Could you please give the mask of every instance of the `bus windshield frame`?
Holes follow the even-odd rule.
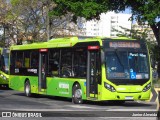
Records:
[[[137,85],[142,85],[148,81],[150,77],[149,71],[150,73],[149,61],[149,57],[147,52],[147,48],[144,42],[142,41],[119,41],[115,40],[113,45],[113,40],[111,41],[104,41],[103,44],[104,45],[103,49],[105,54],[105,63],[106,75],[106,79],[117,85],[124,85],[128,84]]]

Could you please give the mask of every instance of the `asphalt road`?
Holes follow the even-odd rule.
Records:
[[[148,120],[156,120],[156,117],[148,117],[148,115],[150,115],[154,116],[157,106],[155,102],[129,101],[124,104],[118,105],[120,104],[112,104],[108,102],[93,102],[87,101],[86,100],[84,104],[77,105],[72,103],[71,99],[67,98],[48,96],[40,95],[36,95],[32,97],[26,97],[23,92],[16,91],[12,90],[0,90],[0,113],[3,117],[4,116],[11,114],[12,118],[6,117],[0,118],[0,119],[5,120],[11,119],[15,120],[20,119],[27,119],[44,120],[49,119],[54,120],[52,119],[68,120],[72,119],[77,120],[86,120],[84,119],[91,120],[95,120],[99,119],[104,120],[121,120],[119,119],[126,120],[137,120],[141,119]],[[37,116],[39,118],[37,118],[33,116]],[[146,115],[145,117],[143,116]]]

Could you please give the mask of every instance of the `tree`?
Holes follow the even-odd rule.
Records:
[[[8,42],[6,40],[7,36],[6,32],[8,28],[9,23],[8,22],[6,18],[6,16],[10,9],[10,7],[6,1],[7,0],[0,0],[0,27],[1,31],[0,29],[1,33],[1,36],[0,34],[1,39],[0,46],[3,47],[4,47],[6,42]]]
[[[55,3],[49,0],[40,0],[42,1],[36,0],[9,0],[11,1],[7,3],[7,7],[3,7],[1,10],[6,10],[3,8],[10,8],[5,11],[6,12],[0,12],[0,17],[3,17],[4,24],[7,31],[7,34],[9,38],[13,43],[14,44],[22,44],[23,41],[37,42],[46,41],[50,38],[53,37],[59,36],[70,35],[76,32],[80,32],[76,30],[78,30],[78,26],[75,24],[71,24],[71,18],[73,17],[72,13],[68,13],[64,15],[60,16],[49,16],[48,14],[50,10],[55,8]],[[8,1],[6,0],[1,0],[0,2],[3,1]],[[2,16],[1,13],[3,14]],[[72,31],[74,32],[69,32]]]
[[[63,15],[69,12],[71,12],[74,14],[73,21],[75,21],[75,20],[78,16],[86,18],[87,20],[94,19],[99,19],[99,15],[104,12],[110,11],[114,11],[118,12],[123,11],[127,8],[130,8],[132,12],[132,18],[130,19],[135,19],[139,22],[146,22],[146,20],[151,27],[153,31],[157,41],[157,42],[160,47],[160,22],[158,18],[160,18],[160,1],[158,0],[133,0],[135,1],[127,0],[85,0],[86,1],[78,0],[69,0],[71,1],[65,0],[54,0],[54,1],[57,5],[51,13],[52,15],[56,15],[58,16]]]
[[[46,33],[45,35],[46,23],[45,25],[46,17],[46,13],[44,9],[45,9],[45,1],[33,0],[11,0],[12,9],[11,10],[9,15],[8,13],[8,16],[12,22],[12,26],[16,26],[14,28],[16,31],[17,36],[18,44],[21,44],[22,41],[27,39],[30,38],[32,39],[31,42],[38,41],[36,40],[40,41],[44,40]]]
[[[71,1],[65,0],[51,0],[53,1],[57,4],[56,8],[51,12],[51,14],[56,15],[63,15],[69,12],[73,13],[74,14],[73,21],[76,21],[76,19],[78,16],[86,18],[87,20],[94,19],[99,19],[99,15],[104,12],[111,11],[119,12],[123,11],[127,8],[130,8],[132,12],[132,15],[131,20],[135,19],[136,20],[141,24],[148,22],[148,23],[152,29],[159,47],[158,50],[160,50],[160,1],[158,0],[82,0],[69,0]],[[160,75],[160,59],[157,61],[159,62],[158,65],[159,77]]]

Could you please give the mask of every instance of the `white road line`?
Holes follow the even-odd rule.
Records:
[[[64,106],[73,108],[84,109],[89,109],[100,110],[104,110],[108,109],[107,105],[106,107],[98,106],[91,106],[93,107],[88,106],[76,105],[66,105]]]
[[[105,111],[146,111],[144,112],[150,111],[154,112],[155,111],[156,112],[158,110],[154,109],[109,109]]]
[[[97,108],[95,107],[90,107],[86,106],[74,105],[64,105],[66,106],[76,108],[81,108],[79,109],[84,108]]]
[[[18,111],[42,111],[40,112],[47,111],[72,111],[74,110],[64,109],[8,109],[11,111],[15,111],[13,110]],[[7,108],[6,110],[8,110]],[[4,108],[4,110],[5,110],[5,109]]]

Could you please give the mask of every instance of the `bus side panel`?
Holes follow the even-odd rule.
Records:
[[[33,76],[17,76],[13,75],[15,76],[10,75],[9,82],[9,87],[15,90],[24,91],[25,81],[25,80],[29,80],[31,87],[31,93],[38,93],[38,78]]]
[[[86,84],[84,79],[77,79],[75,80],[75,78],[60,78],[56,77],[54,78],[47,78],[47,94],[50,95],[59,96],[66,97],[70,97],[71,99],[72,95],[72,87],[74,83],[76,81],[80,84],[82,91],[83,94],[82,99],[86,99],[86,86],[85,86]]]
[[[30,80],[31,89],[31,93],[38,93],[38,77],[34,76],[30,76],[29,78],[28,76],[29,82]]]
[[[24,91],[24,81],[22,76],[18,76],[12,75],[14,76],[10,75],[9,80],[9,86],[10,88],[15,90]]]
[[[0,84],[1,84],[5,85],[4,84],[8,85],[8,78],[9,76],[3,72],[1,70],[0,72]]]

